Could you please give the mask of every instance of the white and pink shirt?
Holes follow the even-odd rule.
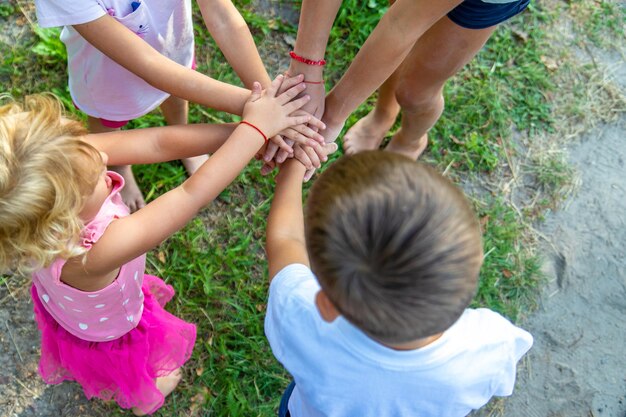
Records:
[[[193,61],[194,39],[191,4],[189,0],[35,0],[36,9],[39,25],[43,27],[65,26],[60,36],[67,49],[70,93],[77,107],[90,116],[115,121],[125,121],[145,115],[163,102],[170,95],[155,88],[109,58],[89,43],[74,30],[71,26],[93,21],[108,14],[144,40],[161,54],[180,64],[190,68]]]
[[[142,286],[145,267],[145,254],[121,266],[115,281],[103,289],[92,292],[81,291],[62,282],[60,278],[66,259],[57,259],[48,267],[34,273],[32,278],[40,299],[45,308],[62,327],[80,339],[97,342],[110,341],[120,337],[136,327],[140,320],[143,310],[143,297]],[[113,220],[129,215],[129,210],[123,202],[119,193],[124,184],[123,178],[115,172],[107,172],[113,183],[112,191],[94,219],[87,224],[82,234],[82,244],[89,249],[99,239]]]

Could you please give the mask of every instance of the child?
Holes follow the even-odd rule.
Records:
[[[389,152],[370,151],[343,157],[322,174],[310,190],[305,221],[302,214],[301,185],[305,167],[291,159],[281,168],[267,226],[267,250],[271,280],[265,330],[275,356],[293,376],[295,382],[284,395],[279,416],[299,417],[322,416],[396,417],[403,416],[464,416],[483,405],[494,395],[511,395],[514,385],[516,364],[532,343],[531,335],[515,326],[498,314],[486,309],[466,309],[476,290],[479,271],[483,258],[478,224],[462,193],[435,171],[404,156]]]
[[[130,120],[146,114],[159,105],[169,125],[187,123],[187,100],[240,116],[249,94],[249,90],[220,82],[192,70],[194,62],[194,43],[191,0],[86,0],[35,0],[38,22],[42,27],[65,26],[60,36],[67,48],[70,92],[76,106],[88,115],[89,128],[92,133],[107,132],[119,129]],[[206,25],[227,59],[248,89],[256,79],[266,88],[270,80],[261,61],[247,25],[230,0],[198,0]],[[111,167],[124,176],[127,186],[122,192],[124,200],[133,211],[144,206],[143,198],[135,182],[129,165]],[[183,161],[189,173],[193,173],[207,157],[203,156]],[[305,143],[294,129],[282,133],[296,142]],[[271,139],[288,151],[292,151],[279,136]]]
[[[289,116],[307,101],[308,97],[288,102],[305,88],[301,77],[285,81],[286,93],[275,96],[284,79],[280,75],[263,94],[257,82],[243,112],[245,121],[238,125],[208,125],[176,126],[92,135],[87,135],[80,123],[61,118],[61,107],[58,102],[44,96],[28,98],[24,109],[14,103],[0,107],[0,270],[33,274],[32,294],[37,322],[42,333],[40,372],[47,384],[73,380],[81,384],[88,398],[115,399],[123,409],[132,407],[136,415],[155,412],[163,403],[164,397],[174,389],[180,378],[179,368],[190,358],[196,335],[195,326],[167,313],[162,307],[173,295],[173,289],[158,278],[145,274],[145,253],[182,227],[203,207],[214,199],[240,172],[263,144],[265,138],[290,126],[310,122],[310,116]],[[188,180],[131,215],[118,195],[125,183],[120,175],[106,171],[106,164],[149,163],[207,153],[216,152]]]

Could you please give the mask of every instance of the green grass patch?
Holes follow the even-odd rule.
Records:
[[[268,286],[264,248],[265,224],[273,191],[273,178],[259,175],[259,163],[253,162],[217,200],[184,228],[148,254],[148,272],[159,276],[175,287],[177,294],[169,308],[172,312],[198,325],[198,341],[191,361],[185,371],[185,381],[155,416],[274,416],[281,393],[288,383],[288,375],[273,358],[262,330]],[[430,145],[426,159],[441,167],[450,167],[454,178],[489,176],[505,163],[505,151],[518,149],[511,136],[514,129],[531,134],[555,130],[551,97],[557,92],[545,59],[553,54],[545,27],[557,17],[533,2],[527,11],[499,28],[476,58],[445,86],[445,114],[430,133]],[[474,196],[475,207],[483,227],[485,258],[479,291],[473,305],[492,308],[515,320],[531,305],[539,274],[539,261],[525,241],[526,227],[504,197],[494,193],[487,196]],[[58,40],[58,31],[36,29],[15,45],[0,44],[0,78],[3,90],[17,96],[51,90],[59,95],[69,109],[73,108],[66,84],[65,52]],[[330,87],[338,80],[388,6],[384,0],[345,0],[341,8],[332,31],[326,56],[329,62],[325,77]],[[222,81],[242,85],[207,32],[196,9],[195,20],[198,70]],[[179,162],[134,167],[138,183],[149,201],[183,182],[187,175]],[[259,43],[295,34],[295,27],[277,17],[268,19],[248,1],[236,1]],[[623,29],[623,17],[612,3],[601,2],[601,7],[594,9],[594,1],[584,0],[590,33],[600,33],[604,25],[616,33]],[[565,185],[570,174],[562,159],[547,160],[534,173],[541,187],[554,191]],[[214,123],[233,121],[233,116],[192,104],[189,119],[191,123]],[[129,124],[129,129],[163,125],[163,117],[156,111]],[[9,25],[20,12],[16,2],[0,4],[0,23]],[[372,97],[349,118],[347,127],[371,110]],[[107,410],[107,415],[124,415],[117,407],[96,402],[93,406]],[[529,223],[542,212],[527,212]]]

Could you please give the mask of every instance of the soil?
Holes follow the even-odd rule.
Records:
[[[623,325],[626,314],[626,262],[623,257],[626,246],[626,133],[626,117],[622,115],[617,121],[597,127],[583,135],[579,142],[569,148],[570,162],[579,172],[581,183],[577,193],[558,211],[549,215],[539,231],[550,240],[544,246],[545,260],[544,269],[549,280],[542,292],[538,309],[522,326],[533,334],[536,342],[520,367],[515,394],[485,414],[510,417],[626,417],[626,330]],[[0,289],[0,417],[98,417],[112,414],[105,404],[87,401],[78,386],[72,383],[50,386],[45,385],[37,373],[39,336],[34,323],[27,281],[14,279]],[[623,92],[626,87],[626,66],[621,55],[597,51],[594,61],[612,68],[613,77]]]
[[[542,228],[543,234],[549,237],[552,244],[545,243],[545,262],[544,269],[550,280],[544,289],[539,308],[522,326],[533,334],[535,343],[519,372],[514,395],[506,401],[503,417],[589,417],[593,416],[626,417],[626,366],[623,359],[626,349],[626,332],[624,328],[624,318],[626,314],[626,276],[624,254],[626,243],[626,152],[624,145],[626,117],[622,117],[617,123],[598,127],[584,137],[583,142],[571,150],[570,159],[581,175],[582,184],[578,193],[566,207],[548,217]]]

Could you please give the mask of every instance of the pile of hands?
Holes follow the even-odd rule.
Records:
[[[272,84],[273,86],[279,84],[277,95],[287,93],[292,96],[291,102],[305,103],[290,115],[306,117],[307,122],[292,126],[271,137],[267,144],[256,154],[256,159],[264,162],[261,171],[262,175],[267,175],[289,158],[295,158],[305,166],[306,170],[303,182],[307,182],[328,158],[329,155],[337,151],[338,147],[335,142],[344,124],[337,126],[325,122],[324,112],[325,104],[325,87],[323,83],[306,83],[302,74],[292,76],[284,75],[277,77]]]

